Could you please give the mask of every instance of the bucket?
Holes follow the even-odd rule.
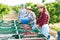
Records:
[[[27,17],[23,17],[25,18],[20,18],[22,24],[28,24],[29,22],[29,18]]]

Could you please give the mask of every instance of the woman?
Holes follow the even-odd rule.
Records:
[[[40,28],[40,32],[45,36],[48,37],[49,33],[49,29],[48,25],[50,17],[47,10],[46,9],[44,5],[37,4],[37,7],[39,12],[36,23],[37,25],[36,29],[37,28],[41,27]]]
[[[31,7],[29,5],[27,8],[28,16],[30,20],[31,28],[36,25],[36,16],[34,12],[33,12]]]

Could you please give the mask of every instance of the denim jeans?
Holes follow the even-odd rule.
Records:
[[[50,39],[49,36],[50,36],[49,33],[49,28],[48,24],[44,24],[41,28],[40,26],[40,31],[44,36],[48,38],[48,40]]]
[[[43,35],[49,39],[48,37],[49,33],[49,28],[48,24],[44,24],[41,28],[40,26],[40,31]],[[33,31],[35,28],[35,26],[33,26],[32,29]]]
[[[33,22],[32,24],[31,22],[31,26],[32,30],[34,30],[36,25],[37,24]]]
[[[40,31],[44,36],[48,37],[49,33],[49,29],[48,24],[44,24],[41,28],[40,26]]]

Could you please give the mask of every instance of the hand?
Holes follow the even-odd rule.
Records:
[[[36,25],[36,28],[39,29],[39,25]]]

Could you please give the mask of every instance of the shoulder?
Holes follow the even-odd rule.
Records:
[[[47,12],[45,12],[45,15],[49,15],[49,13]]]
[[[50,18],[50,14],[47,12],[44,13],[48,16],[49,20]]]
[[[35,15],[35,13],[33,12],[30,13],[33,15]]]
[[[33,11],[32,14],[35,18],[36,16],[34,12]]]
[[[36,14],[34,12],[31,13]]]
[[[28,11],[26,9],[23,10]]]
[[[35,14],[33,11],[32,14]]]

